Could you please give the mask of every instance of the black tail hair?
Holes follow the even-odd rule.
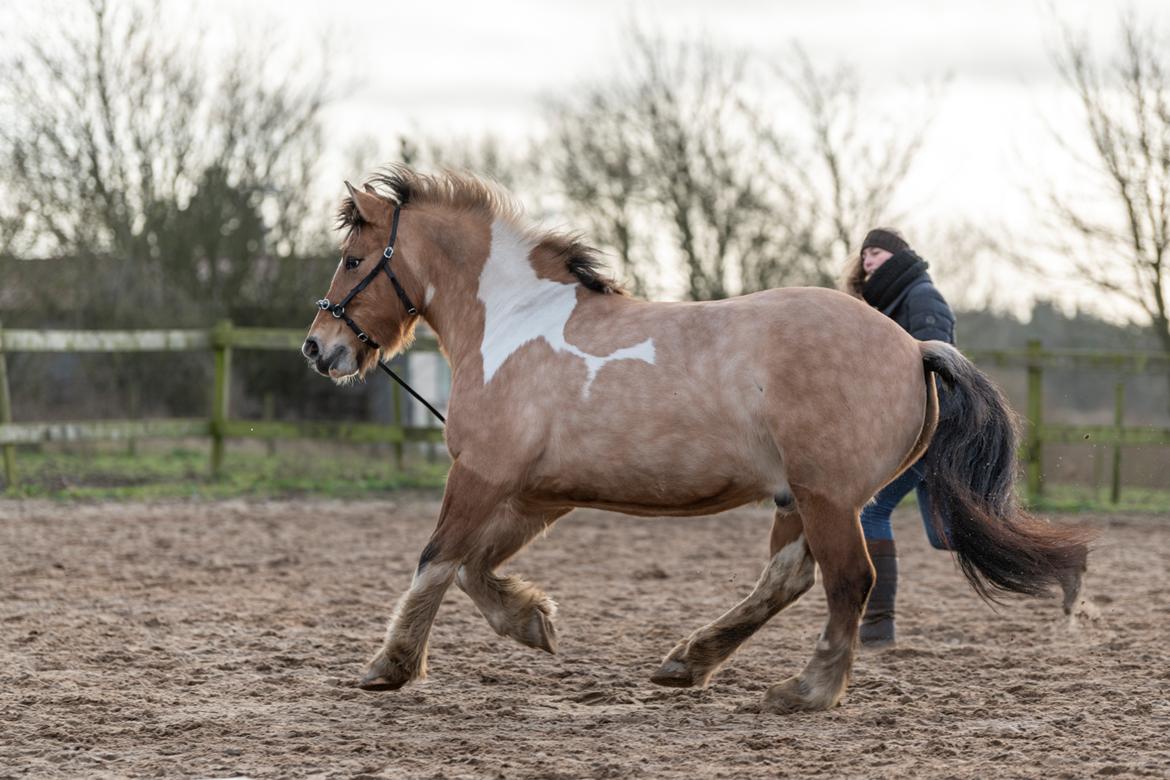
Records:
[[[1018,506],[1015,490],[1018,433],[1016,419],[999,389],[953,346],[940,342],[922,342],[924,368],[938,375],[949,389],[940,393],[940,421],[926,455],[927,484],[935,527],[957,557],[960,568],[976,592],[987,601],[995,601],[1003,591],[1038,596],[1064,581],[1070,571],[1084,569],[1091,534],[1084,528],[1054,525],[1031,515]]]

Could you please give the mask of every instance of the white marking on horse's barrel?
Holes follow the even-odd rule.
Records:
[[[478,299],[485,305],[485,328],[481,347],[485,386],[510,356],[530,341],[542,338],[557,352],[566,352],[584,360],[589,371],[581,394],[587,398],[592,383],[603,366],[610,361],[633,359],[655,364],[654,339],[647,339],[633,346],[618,349],[608,355],[600,356],[589,354],[566,341],[564,330],[577,304],[578,285],[538,278],[529,258],[534,244],[523,239],[516,230],[498,219],[492,226],[491,250],[479,279]]]

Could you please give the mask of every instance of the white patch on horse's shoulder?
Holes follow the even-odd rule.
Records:
[[[582,396],[588,396],[590,387],[597,374],[606,363],[614,360],[635,359],[654,365],[655,353],[653,339],[647,339],[633,346],[618,349],[606,356],[591,355],[566,342],[564,330],[577,304],[578,285],[538,278],[529,257],[534,245],[508,224],[497,220],[492,226],[491,248],[480,277],[477,298],[485,305],[485,326],[481,348],[485,386],[508,358],[527,343],[542,337],[556,352],[567,352],[585,360],[588,372]]]
[[[434,297],[435,293],[435,289],[433,285],[427,284],[425,291],[424,300],[424,307],[429,306]]]

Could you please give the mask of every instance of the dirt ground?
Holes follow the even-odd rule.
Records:
[[[430,496],[405,496],[394,501],[355,503],[0,504],[0,777],[550,777],[1001,777],[1170,776],[1170,517],[1080,517],[1101,530],[1087,585],[1102,619],[1070,632],[1055,601],[1013,601],[996,613],[976,598],[945,553],[930,551],[912,508],[896,515],[902,562],[898,648],[861,656],[843,705],[828,713],[780,716],[750,711],[768,685],[798,671],[810,654],[825,614],[819,587],[753,637],[705,690],[659,689],[647,680],[673,643],[747,594],[765,560],[770,514],[762,507],[709,518],[641,520],[585,510],[569,516],[509,566],[545,587],[560,604],[560,654],[551,657],[496,636],[463,593],[451,590],[436,621],[428,681],[394,693],[365,693],[352,685],[379,641],[391,606],[408,582],[439,506]]]

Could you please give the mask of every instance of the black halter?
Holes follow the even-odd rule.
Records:
[[[390,268],[390,261],[393,256],[398,228],[401,207],[395,207],[389,240],[378,263],[345,297],[340,303],[333,304],[326,298],[319,300],[316,305],[322,310],[329,311],[335,318],[342,319],[357,336],[360,341],[375,349],[380,349],[380,345],[371,338],[346,314],[346,308],[355,296],[366,288],[380,272],[384,271],[389,278],[408,315],[413,316],[418,314],[417,308],[413,305],[395,274]]]
[[[342,319],[356,335],[359,341],[376,350],[381,346],[359,327],[346,313],[346,307],[356,295],[365,289],[380,272],[385,272],[393,286],[408,315],[417,316],[418,310],[411,301],[402,285],[390,267],[390,261],[393,257],[401,210],[401,206],[396,206],[393,213],[391,232],[388,242],[377,265],[350,291],[340,303],[333,304],[326,298],[319,300],[316,305],[319,309],[330,312],[334,318]],[[390,368],[378,359],[378,366],[420,402],[441,422],[445,423],[445,417],[440,413]]]

